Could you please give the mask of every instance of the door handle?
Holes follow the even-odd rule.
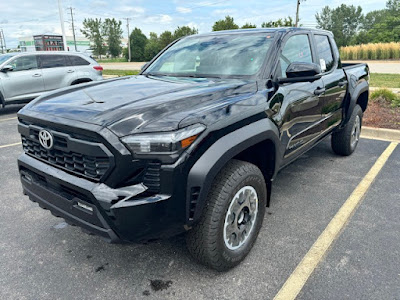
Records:
[[[41,77],[42,75],[38,73],[37,73],[33,75],[31,76],[33,77]]]
[[[314,95],[319,96],[323,94],[324,92],[325,94],[326,89],[324,88],[318,88],[314,91]]]
[[[343,86],[347,85],[348,81],[346,80],[342,80],[344,81],[339,81],[338,86],[341,87],[345,87]]]
[[[68,70],[67,73],[73,73],[75,71],[73,70]]]

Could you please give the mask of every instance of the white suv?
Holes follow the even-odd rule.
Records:
[[[45,92],[72,85],[86,82],[102,80],[102,72],[103,68],[93,59],[83,54],[68,52],[31,52],[29,53],[12,53],[0,55],[0,103],[3,107],[7,104],[22,102],[33,99]]]

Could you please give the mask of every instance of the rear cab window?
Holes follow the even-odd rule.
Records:
[[[318,54],[319,59],[319,63],[321,67],[322,72],[328,72],[334,68],[335,62],[332,49],[331,44],[327,35],[321,35],[317,34],[315,35],[314,36],[315,40],[315,44],[316,50]]]
[[[66,59],[64,55],[40,55],[41,67],[42,68],[44,69],[48,68],[52,68],[63,67],[67,66],[67,64]]]
[[[294,62],[303,62],[312,63],[313,61],[310,42],[308,34],[297,34],[288,38],[283,47],[279,59],[279,63],[281,71],[279,75],[283,78],[286,78],[286,70],[289,65]]]

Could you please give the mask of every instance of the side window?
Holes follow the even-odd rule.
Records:
[[[37,69],[38,65],[36,56],[32,56],[22,56],[15,59],[10,62],[10,66],[11,64],[13,67],[13,71],[21,71],[26,70]]]
[[[334,59],[331,46],[329,41],[328,36],[322,35],[315,35],[316,47],[320,61],[321,70],[324,72],[328,72],[329,71],[333,68],[334,64]]]
[[[61,55],[41,55],[40,57],[41,63],[41,67],[44,68],[49,68],[64,67],[67,65],[66,62],[65,56]]]
[[[308,62],[312,63],[312,57],[310,44],[309,40],[308,35],[300,34],[302,35],[295,35],[289,38],[283,48],[280,57],[280,64],[282,76],[284,78],[286,78],[286,70],[290,63],[297,62]]]
[[[71,56],[73,55],[69,56],[70,61],[72,66],[79,66],[88,65],[91,63],[86,60],[78,56]]]

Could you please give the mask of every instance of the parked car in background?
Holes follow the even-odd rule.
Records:
[[[28,53],[12,53],[0,55],[0,103],[3,107],[7,104],[25,102],[33,99],[45,92],[68,86],[86,82],[102,80],[102,72],[103,68],[93,59],[84,54],[68,52],[30,52]]]

